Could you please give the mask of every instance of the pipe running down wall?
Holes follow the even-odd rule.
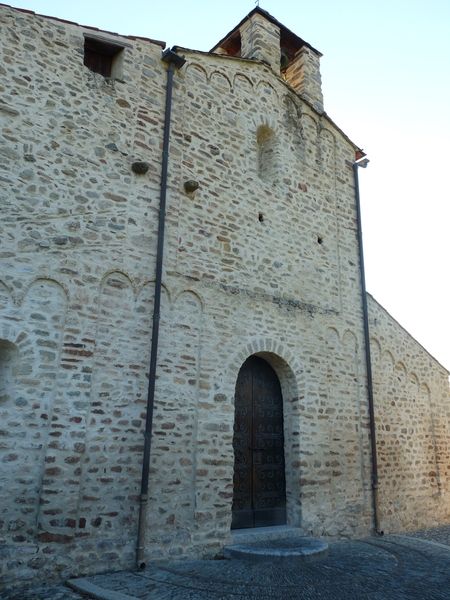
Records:
[[[154,302],[150,356],[149,375],[147,398],[146,420],[144,436],[144,446],[141,485],[139,511],[137,550],[137,567],[141,569],[145,568],[145,541],[151,449],[156,374],[159,334],[160,312],[162,277],[164,245],[167,188],[169,149],[172,106],[173,78],[175,70],[180,69],[185,63],[184,57],[178,55],[171,49],[166,49],[162,55],[162,60],[168,65],[167,75],[162,158],[157,244],[155,275]]]
[[[355,199],[357,215],[357,232],[359,252],[360,273],[360,277],[362,296],[363,318],[365,345],[365,356],[367,379],[369,421],[371,444],[371,481],[373,504],[373,508],[374,530],[376,534],[383,535],[383,531],[380,528],[379,512],[378,489],[378,469],[374,404],[372,368],[370,346],[369,322],[364,261],[361,213],[359,184],[358,169],[367,167],[368,159],[362,159],[354,162],[352,165],[354,177],[355,195]]]

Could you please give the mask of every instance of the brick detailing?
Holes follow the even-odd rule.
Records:
[[[302,46],[298,51],[286,70],[285,76],[288,83],[306,100],[313,105],[316,110],[320,113],[324,111],[323,100],[323,96],[321,84],[320,61],[320,57],[307,46]]]

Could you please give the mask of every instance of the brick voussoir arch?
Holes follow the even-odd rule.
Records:
[[[280,342],[271,338],[257,338],[250,341],[238,350],[229,363],[229,367],[228,371],[237,375],[242,365],[249,356],[257,354],[270,354],[274,355],[279,359],[291,370],[293,374],[298,375],[302,373],[303,369],[300,363],[294,354]]]

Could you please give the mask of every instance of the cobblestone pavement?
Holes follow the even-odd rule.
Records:
[[[198,560],[170,562],[150,566],[143,572],[128,571],[86,578],[86,582],[100,587],[100,597],[113,599],[114,593],[143,600],[364,600],[450,600],[450,549],[441,545],[450,542],[450,527],[420,532],[407,536],[390,536],[354,541],[331,542],[327,558],[303,562],[294,567],[290,562],[275,562],[252,563],[236,560]],[[22,590],[0,596],[1,600],[79,600],[90,596],[82,596],[63,586]]]
[[[70,600],[95,600],[87,596],[83,596],[71,590],[64,585],[56,585],[42,585],[25,588],[17,588],[14,592],[4,593],[0,593],[0,599],[3,600]]]
[[[418,538],[435,542],[450,546],[450,525],[442,526],[438,528],[428,529],[422,530],[415,532],[408,532],[406,535],[410,537]]]

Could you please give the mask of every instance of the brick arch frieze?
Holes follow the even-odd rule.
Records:
[[[359,346],[359,342],[357,337],[354,332],[348,329],[345,329],[342,335],[342,343],[352,349],[355,353],[358,352]]]
[[[288,113],[289,117],[294,120],[294,123],[297,123],[300,118],[301,118],[303,110],[302,109],[302,103],[295,94],[289,93],[285,93],[282,97],[282,104],[285,108]]]
[[[419,391],[420,385],[419,378],[415,372],[413,371],[407,371],[407,380],[409,385],[413,387],[416,393]]]
[[[282,99],[282,105],[284,108],[284,120],[286,123],[288,131],[292,139],[292,142],[296,150],[295,154],[302,163],[304,159],[305,141],[305,135],[302,120],[302,106],[296,97],[290,94],[285,94]]]
[[[371,337],[370,340],[370,346],[372,361],[377,365],[381,358],[382,349],[381,351],[381,345],[377,337]]]
[[[174,306],[179,298],[184,294],[191,294],[198,302],[202,312],[204,311],[206,303],[202,295],[197,291],[190,288],[182,288],[170,290],[170,288],[165,284],[161,284],[162,293],[165,295],[166,305],[170,310]],[[135,287],[136,291],[136,298],[138,298],[145,292],[147,288],[151,288],[152,298],[154,294],[154,284],[154,279],[149,279],[144,281],[139,285]]]
[[[103,289],[105,285],[108,278],[114,275],[120,276],[126,279],[131,288],[133,292],[134,297],[138,296],[137,295],[137,285],[135,279],[127,270],[123,269],[112,268],[104,272],[100,280],[98,289],[100,294]]]
[[[254,86],[254,84],[250,78],[246,75],[244,73],[238,72],[233,76],[233,88],[240,92],[240,88],[247,87],[248,85],[249,91],[253,90]]]
[[[193,296],[198,302],[202,312],[204,311],[205,307],[205,301],[200,293],[190,288],[183,288],[173,293],[173,299],[172,303],[175,304],[180,297],[184,294],[189,294]]]
[[[199,79],[200,78],[204,80],[204,83],[208,81],[209,77],[208,73],[204,66],[198,63],[194,62],[189,62],[184,71],[185,78],[192,77]]]
[[[232,89],[232,82],[227,74],[221,71],[217,70],[213,70],[209,75],[208,81],[212,85],[216,85],[216,81],[218,82],[218,86],[227,89],[229,93]]]
[[[26,298],[29,294],[31,289],[37,284],[42,283],[49,283],[54,285],[61,289],[64,293],[66,300],[67,305],[70,299],[70,294],[68,285],[64,282],[50,275],[43,274],[35,277],[30,280],[26,285],[22,293],[18,295],[17,300],[19,304],[23,304]]]
[[[301,124],[305,142],[305,155],[304,155],[307,166],[313,169],[317,169],[317,163],[319,152],[319,136],[320,130],[319,121],[308,112],[304,111],[301,116]]]
[[[260,80],[256,85],[255,89],[255,93],[261,98],[261,94],[265,94],[267,96],[274,96],[275,98],[273,105],[278,107],[280,98],[278,93],[274,86],[270,82],[266,80]]]
[[[152,299],[154,296],[154,289],[155,279],[146,279],[140,284],[136,286],[136,297],[139,297],[147,288],[151,288],[151,293]],[[174,294],[169,288],[166,284],[162,283],[161,286],[162,293],[165,294],[167,306],[171,306],[173,304],[173,300]]]
[[[319,133],[319,120],[309,112],[305,111],[302,111],[301,116],[304,125],[306,125],[306,123],[309,123],[309,128],[317,134]]]
[[[19,349],[22,356],[26,356],[29,361],[35,364],[37,360],[37,347],[30,338],[31,328],[31,323],[24,312],[26,303],[32,293],[33,289],[36,285],[49,283],[61,292],[61,297],[66,311],[69,299],[69,294],[67,285],[53,278],[40,276],[34,278],[27,284],[22,292],[14,297],[13,291],[4,283],[0,281],[0,291],[3,287],[7,296],[7,304],[3,307],[6,312],[0,315],[0,338],[12,343]],[[66,317],[65,313],[62,322],[59,328],[62,334]],[[56,357],[59,364],[60,358],[60,347]],[[12,310],[12,315],[8,313]]]
[[[417,383],[418,388],[425,385],[429,390],[428,380],[424,380],[422,375],[415,371],[408,368],[404,361],[397,357],[395,351],[389,346],[383,345],[382,340],[375,337],[371,337],[371,350],[373,346],[377,350],[372,353],[372,362],[374,366],[378,362],[381,369],[388,361],[394,374],[396,372],[402,374],[402,378],[405,382],[409,382],[412,377]]]
[[[405,365],[403,361],[401,360],[397,360],[394,366],[394,372],[398,374],[398,375],[401,379],[402,383],[405,383],[407,379],[407,370]]]
[[[381,357],[382,363],[383,365],[388,364],[391,371],[394,372],[394,367],[397,361],[396,360],[393,352],[389,349],[385,349],[381,346],[382,350]]]

